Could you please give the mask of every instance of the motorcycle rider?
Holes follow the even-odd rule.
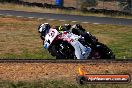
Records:
[[[64,28],[63,29],[60,25],[60,27],[56,27],[56,29],[51,28],[51,26],[47,23],[43,23],[45,24],[41,24],[38,29],[38,32],[42,34],[40,35],[41,39],[44,41],[43,45],[44,43],[44,48],[48,49],[50,44],[50,41],[46,41],[48,40],[44,38],[49,38],[49,32],[52,31],[59,31],[55,33],[59,34],[59,32],[68,31],[71,27],[72,26],[68,25],[63,26],[66,27],[64,31]],[[70,42],[70,44],[74,47],[75,51],[75,55],[77,59],[87,59],[87,58],[89,55],[91,51],[91,48],[87,46],[86,47],[85,40],[84,39],[80,37],[78,40],[81,40],[78,42]],[[73,34],[69,34],[71,33],[71,31],[68,35],[70,35],[70,38],[71,36],[74,37],[72,36]],[[77,37],[79,37],[79,36],[74,34],[74,36]],[[74,39],[76,38],[72,38]]]
[[[44,30],[46,29],[50,29],[52,27],[48,24],[50,23],[46,23],[39,25],[38,30],[38,31],[40,34],[41,39],[44,41],[45,39],[46,34],[50,31],[48,30]]]

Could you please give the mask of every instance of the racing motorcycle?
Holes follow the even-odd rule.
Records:
[[[75,49],[73,47],[70,43],[71,41],[75,41],[82,42],[81,40],[82,40],[80,37],[80,36],[84,38],[85,41],[86,39],[86,41],[82,43],[85,43],[85,45],[90,46],[90,47],[92,50],[90,54],[87,58],[88,59],[115,59],[115,56],[110,48],[108,48],[105,44],[98,42],[98,38],[97,40],[96,37],[91,35],[87,32],[85,31],[87,30],[83,30],[79,29],[79,30],[74,29],[73,32],[74,33],[68,32],[66,32],[66,31],[62,33],[60,33],[56,30],[57,31],[51,31],[45,39],[48,39],[45,41],[48,41],[48,44],[51,44],[47,46],[49,46],[48,50],[51,54],[51,55],[56,57],[56,59],[76,59],[75,53]],[[69,37],[68,38],[69,34],[72,34],[70,35],[74,37]],[[91,42],[91,43],[89,42],[90,40]]]

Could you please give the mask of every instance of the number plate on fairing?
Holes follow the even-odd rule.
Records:
[[[56,29],[50,29],[50,31],[45,37],[45,41],[44,45],[45,43],[44,47],[46,48],[48,48],[53,41],[59,33]],[[45,46],[46,46],[47,47],[45,47]]]

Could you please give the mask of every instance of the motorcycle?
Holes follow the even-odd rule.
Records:
[[[73,47],[70,43],[72,41],[76,41],[81,42],[81,40],[79,40],[80,38],[79,36],[83,37],[87,46],[91,46],[90,47],[92,50],[90,54],[87,58],[88,59],[115,59],[115,56],[110,48],[109,49],[106,45],[99,42],[98,43],[98,39],[95,39],[97,38],[91,35],[87,32],[85,30],[81,30],[81,29],[79,30],[74,30],[74,32],[72,34],[71,33],[67,32],[60,33],[56,30],[57,31],[51,31],[45,39],[48,39],[45,41],[48,41],[49,46],[48,50],[51,54],[52,56],[56,56],[56,59],[76,59],[75,53],[75,49]],[[70,36],[74,36],[72,37],[68,37],[69,35],[70,34],[72,35]],[[89,38],[91,39],[88,41],[86,41],[89,39]],[[90,41],[92,42],[90,44],[89,41]],[[74,37],[75,38],[74,39],[72,38]]]

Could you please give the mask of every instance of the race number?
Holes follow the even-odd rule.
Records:
[[[55,36],[55,32],[53,31],[52,31],[48,34],[49,36],[49,37],[53,38]]]

